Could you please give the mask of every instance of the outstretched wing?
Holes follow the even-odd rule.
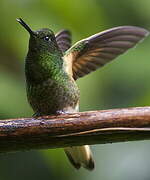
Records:
[[[58,44],[58,47],[62,50],[60,51],[64,52],[70,48],[71,46],[71,35],[70,31],[66,30],[63,30],[59,32],[55,35],[57,44]]]
[[[144,29],[139,27],[129,26],[122,26],[114,28],[113,28],[94,35],[88,38],[82,40],[78,42],[65,53],[64,59],[68,65],[73,67],[68,68],[69,72],[67,73],[71,73],[73,77],[75,80],[93,71],[109,62],[114,59],[119,55],[125,52],[129,49],[136,45],[140,40],[145,39],[143,38],[149,34],[149,32],[148,31]],[[71,69],[72,71],[69,70]]]

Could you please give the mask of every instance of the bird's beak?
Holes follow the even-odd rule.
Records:
[[[31,29],[21,18],[17,18],[19,19],[15,19],[27,30],[30,34],[31,35],[35,35],[37,34],[33,31]]]

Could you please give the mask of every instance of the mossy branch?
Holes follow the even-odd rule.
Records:
[[[20,118],[16,119],[0,120],[0,153],[16,151],[23,151],[33,149],[39,149],[58,148],[62,147],[79,145],[90,144],[99,144],[121,142],[126,141],[130,141],[143,140],[150,139],[150,107],[138,107],[132,108],[117,109],[94,111],[84,112],[55,116],[50,116],[40,117],[36,119],[32,118]]]

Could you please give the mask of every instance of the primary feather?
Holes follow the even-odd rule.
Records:
[[[71,32],[67,30],[63,30],[59,32],[55,35],[57,44],[61,51],[64,52],[70,48],[71,46],[72,39],[71,38]]]
[[[68,73],[72,73],[72,75],[75,80],[93,71],[111,61],[117,57],[119,55],[125,52],[129,49],[133,47],[146,36],[149,34],[148,31],[142,28],[137,27],[133,26],[121,26],[119,27],[113,28],[96,34],[80,41],[78,42],[67,51],[64,57],[65,62],[70,66],[72,66],[71,68],[67,68],[72,70],[73,71]]]

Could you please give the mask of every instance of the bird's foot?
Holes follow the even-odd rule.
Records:
[[[57,116],[62,115],[71,114],[74,112],[67,110],[69,111],[65,110],[56,110],[58,111],[45,115],[43,115],[38,112],[34,113],[32,117],[36,119],[49,117],[50,116]]]
[[[69,112],[62,110],[58,110],[57,112],[56,110],[56,115],[64,115],[69,113]]]
[[[35,113],[31,116],[34,118],[37,118],[41,116],[40,113]]]

